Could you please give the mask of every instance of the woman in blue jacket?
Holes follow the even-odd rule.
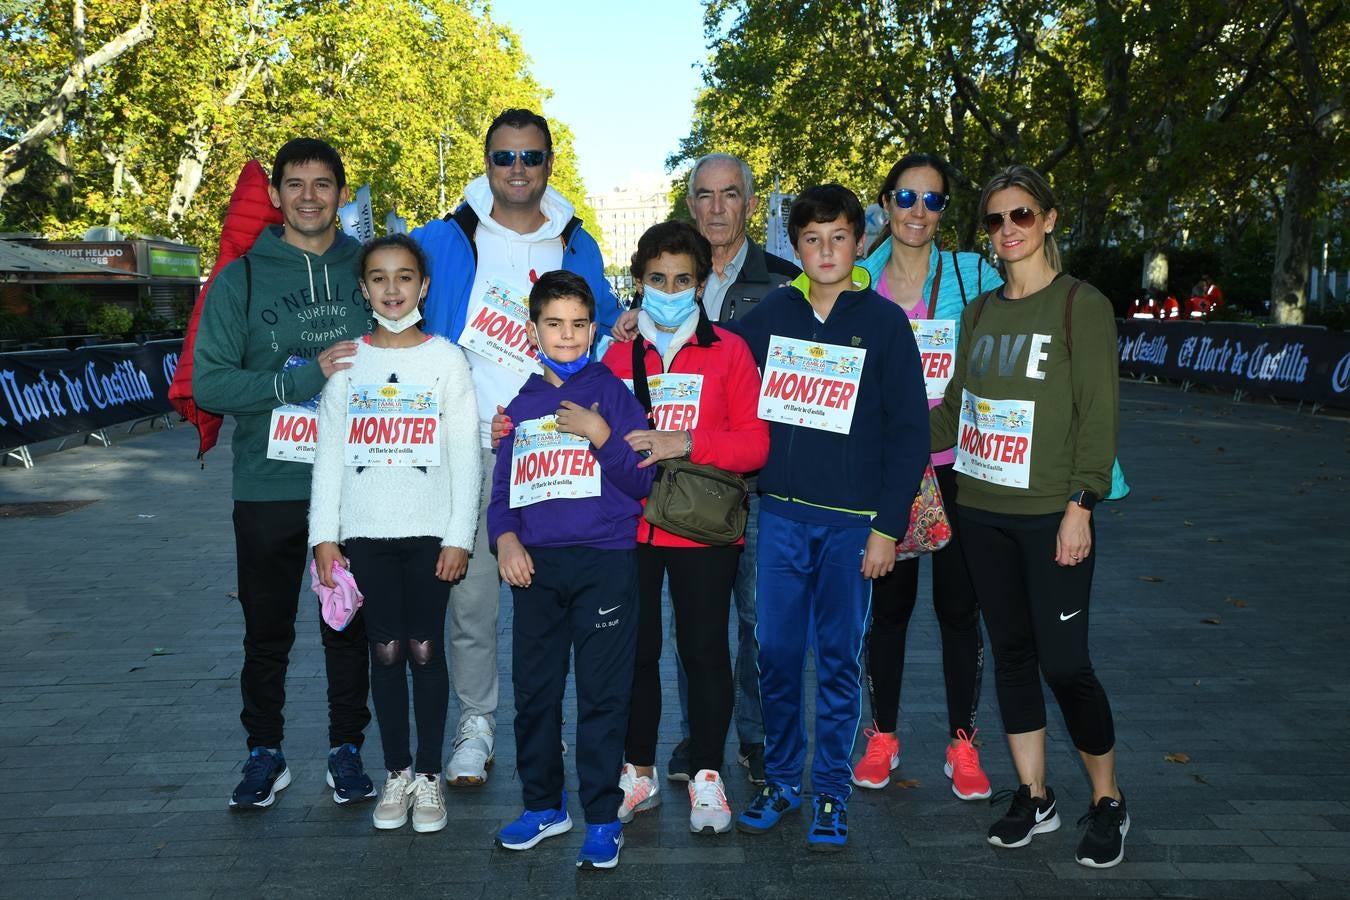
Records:
[[[940,403],[954,363],[961,313],[967,303],[1002,284],[1002,278],[979,254],[941,250],[935,236],[951,195],[946,161],[929,154],[910,154],[898,161],[890,170],[876,199],[888,216],[888,229],[863,263],[877,292],[901,307],[909,317],[920,349],[930,409]],[[950,739],[944,767],[956,795],[964,800],[989,797],[990,787],[973,744],[982,670],[983,648],[973,587],[958,542],[953,450],[931,456],[953,535],[949,544],[933,556],[933,601],[941,632]],[[873,583],[872,620],[866,643],[873,728],[864,730],[868,746],[853,770],[852,783],[864,788],[883,789],[900,759],[896,733],[907,627],[916,602],[918,583],[918,559],[899,561],[891,573]]]

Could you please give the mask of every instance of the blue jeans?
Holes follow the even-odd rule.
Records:
[[[741,744],[761,744],[765,741],[757,659],[758,650],[755,638],[756,614],[756,579],[759,518],[759,495],[752,489],[749,495],[749,515],[746,526],[744,547],[740,557],[733,592],[733,599],[738,621],[738,634],[734,676],[737,689],[734,714],[737,733]],[[688,685],[683,666],[676,651],[678,686],[681,711],[681,738],[686,741],[689,737],[688,714]],[[676,647],[674,612],[669,617],[669,634],[671,647]],[[668,585],[662,585],[662,607],[671,609]]]

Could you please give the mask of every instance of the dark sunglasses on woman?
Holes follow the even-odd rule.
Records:
[[[1041,213],[1028,207],[1019,207],[1007,212],[992,212],[983,217],[983,223],[986,230],[991,235],[997,233],[1003,225],[1005,218],[1010,219],[1015,226],[1026,229],[1033,225],[1037,216]]]
[[[949,201],[949,195],[941,192],[931,191],[921,193],[910,189],[897,189],[890,194],[897,208],[909,210],[921,197],[925,206],[930,212],[939,213],[944,211]]]
[[[499,150],[488,153],[489,158],[494,165],[500,167],[509,167],[513,165],[518,155],[524,166],[531,168],[541,165],[547,156],[546,151],[538,150]]]

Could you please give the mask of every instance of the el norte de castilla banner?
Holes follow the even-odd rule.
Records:
[[[6,449],[95,430],[116,424],[171,413],[168,391],[182,347],[181,340],[151,342],[143,345],[120,345],[81,348],[71,351],[47,351],[0,354],[0,448]]]
[[[1117,328],[1121,372],[1156,376],[1221,388],[1350,408],[1350,335],[1298,326],[1260,326],[1226,323],[1157,322],[1125,319]]]

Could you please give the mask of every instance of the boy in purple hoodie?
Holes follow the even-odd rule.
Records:
[[[622,438],[627,432],[646,428],[645,412],[630,390],[603,365],[589,361],[595,333],[595,299],[583,278],[561,269],[542,275],[530,290],[528,334],[546,370],[531,376],[505,411],[515,430],[497,451],[487,523],[502,579],[512,586],[514,602],[512,661],[518,769],[526,811],[497,834],[503,848],[525,851],[549,837],[570,831],[561,749],[561,707],[571,652],[575,648],[578,718],[577,769],[588,834],[576,863],[583,868],[616,867],[623,838],[617,812],[623,796],[616,782],[623,760],[637,627],[636,522],[656,469],[638,467],[641,459]]]

